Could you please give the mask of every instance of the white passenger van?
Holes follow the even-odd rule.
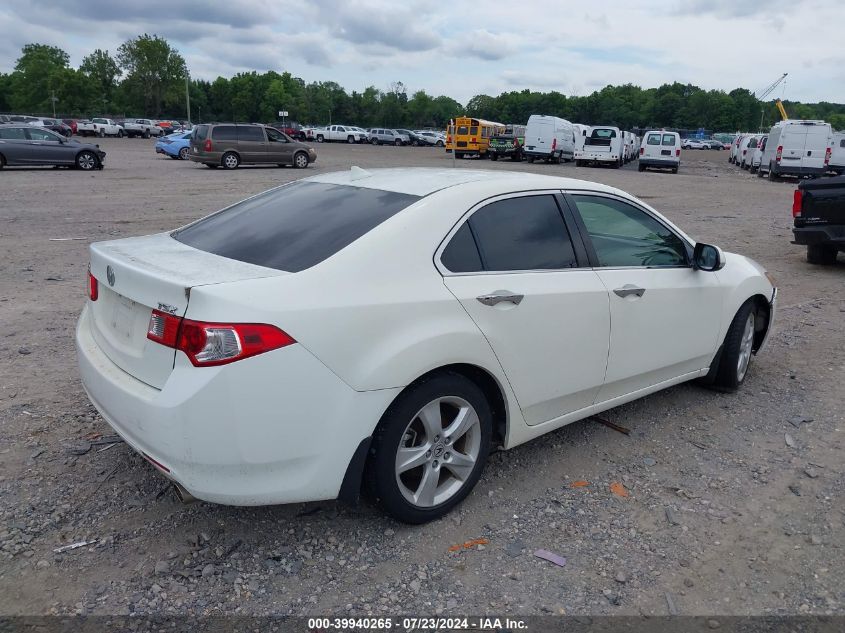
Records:
[[[762,156],[762,163],[768,171],[769,179],[774,180],[783,175],[799,176],[808,175],[818,176],[826,172],[831,158],[832,130],[830,124],[820,120],[787,120],[776,123],[769,132],[766,148]]]
[[[540,115],[530,115],[526,128],[524,153],[529,163],[537,159],[543,159],[547,162],[559,163],[573,159],[575,150],[575,129],[572,123],[564,119],[552,116]]]
[[[622,166],[624,158],[624,151],[622,134],[618,127],[600,126],[592,126],[585,136],[583,149],[576,151],[575,156],[576,166],[583,166],[588,163],[601,164],[608,164],[616,168]]]
[[[834,132],[832,136],[831,155],[828,166],[828,170],[841,175],[845,174],[845,132]]]
[[[679,133],[660,130],[646,131],[643,137],[643,141],[640,149],[638,170],[641,172],[648,168],[658,168],[671,169],[672,173],[677,173],[680,164],[681,142]]]

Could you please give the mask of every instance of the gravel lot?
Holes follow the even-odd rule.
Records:
[[[204,504],[181,505],[163,478],[124,445],[89,444],[112,431],[86,400],[77,376],[72,329],[83,304],[88,242],[171,229],[273,185],[320,172],[359,166],[451,166],[452,159],[437,149],[318,145],[318,162],[307,170],[248,167],[229,173],[155,155],[152,140],[104,139],[108,166],[97,173],[46,169],[4,169],[0,174],[0,429],[0,614],[221,614],[559,614],[845,614],[845,514],[843,465],[845,372],[845,261],[827,269],[807,265],[803,248],[790,245],[792,184],[763,181],[727,164],[727,152],[685,151],[680,174],[637,172],[635,164],[620,170],[473,160],[458,161],[458,168],[511,169],[568,175],[618,186],[649,202],[697,238],[752,256],[776,276],[781,290],[776,330],[739,394],[720,394],[691,385],[679,386],[605,413],[604,418],[632,430],[629,436],[587,419],[515,449],[492,455],[481,482],[468,500],[447,518],[418,528],[396,524],[365,503],[352,509],[333,502],[245,509]],[[568,558],[561,568],[532,555],[540,547]],[[609,492],[611,482],[621,482],[630,494],[626,499]],[[54,549],[80,540],[94,543],[59,554]]]

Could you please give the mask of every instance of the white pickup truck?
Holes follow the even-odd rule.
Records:
[[[313,135],[308,135],[308,139],[312,139],[317,142],[334,141],[352,143],[360,143],[367,142],[368,138],[366,133],[356,128],[350,126],[336,125],[331,125],[324,128],[318,128],[313,130]]]
[[[125,134],[130,137],[139,136],[143,138],[149,138],[152,136],[163,136],[165,131],[150,119],[127,119],[123,125]]]
[[[97,136],[101,137],[108,136],[113,136],[122,137],[126,134],[124,128],[110,119],[102,118],[94,118],[90,121],[79,121],[77,124],[77,134],[81,136]]]

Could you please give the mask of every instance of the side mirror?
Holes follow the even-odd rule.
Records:
[[[694,269],[710,272],[721,270],[725,265],[726,261],[723,251],[719,248],[715,246],[699,242],[694,246],[693,261]]]

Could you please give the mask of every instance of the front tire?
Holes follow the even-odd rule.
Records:
[[[124,131],[121,129],[119,129],[117,135],[118,138],[123,138],[124,136]]]
[[[718,389],[726,391],[735,391],[742,384],[746,377],[753,350],[756,316],[753,300],[749,299],[740,308],[732,321],[725,338],[718,369],[713,384]]]
[[[100,138],[104,138],[106,135],[104,129],[100,129],[98,133],[98,135]]]
[[[85,150],[78,154],[75,162],[78,169],[89,171],[96,169],[99,164],[99,160],[92,152]]]
[[[224,168],[231,170],[235,169],[239,166],[240,162],[240,158],[236,153],[232,152],[226,152],[221,159],[221,163]]]
[[[294,168],[301,169],[305,169],[308,165],[308,158],[305,152],[299,152],[294,155],[293,164]]]
[[[491,410],[483,391],[474,383],[462,375],[449,372],[430,377],[403,392],[384,414],[373,436],[365,478],[368,491],[385,512],[399,521],[412,524],[420,524],[442,517],[467,496],[479,480],[490,449],[493,423]]]
[[[401,140],[399,139],[397,139],[394,141],[394,145],[397,146],[397,147],[402,145],[403,144]]]
[[[347,137],[347,143],[350,144],[354,144],[355,142],[354,136],[351,135]]]
[[[324,141],[324,136],[322,135],[318,135],[316,138],[316,142],[321,143],[325,142]]]

